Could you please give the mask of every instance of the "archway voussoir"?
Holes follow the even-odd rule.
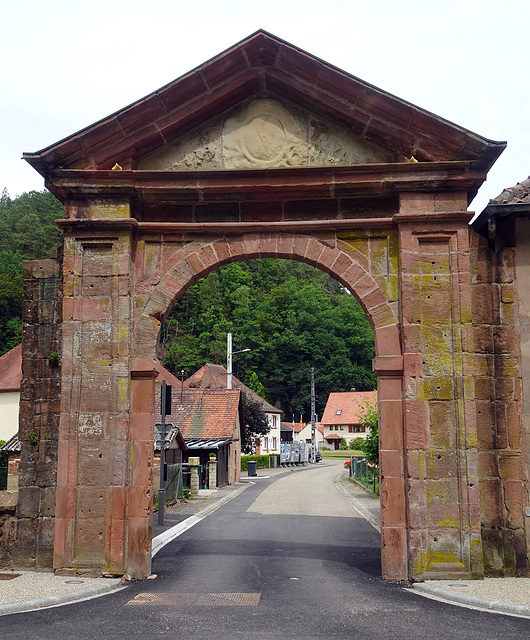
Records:
[[[217,257],[220,264],[223,264],[230,261],[231,256],[230,247],[229,243],[225,240],[219,240],[212,245]]]
[[[349,289],[353,292],[355,288],[356,283],[367,274],[363,267],[357,263],[353,260],[351,266],[347,269],[343,275],[344,282],[346,283]]]
[[[236,260],[244,256],[244,246],[243,239],[229,239],[229,247],[230,253],[232,260]]]
[[[256,232],[251,234],[246,234],[243,238],[243,254],[245,257],[245,259],[260,258],[259,236]]]
[[[172,269],[171,274],[177,281],[181,285],[186,288],[198,280],[198,276],[196,272],[192,270],[191,266],[186,262],[181,262]]]
[[[377,307],[368,309],[368,312],[374,323],[374,326],[384,326],[396,323],[397,320],[394,316],[391,306],[385,301],[384,303],[377,306]]]
[[[320,266],[320,258],[324,250],[323,245],[318,241],[312,238],[310,238],[306,251],[305,256],[306,262],[315,266]]]
[[[371,314],[371,310],[379,306],[387,303],[387,300],[382,290],[378,287],[377,287],[365,295],[362,299],[363,304],[369,311]]]
[[[209,271],[218,266],[219,261],[215,251],[212,245],[206,245],[198,251],[196,255],[202,264],[203,268],[201,272],[201,276],[205,269]]]
[[[193,272],[199,277],[207,269],[199,256],[201,254],[201,250],[200,252],[190,254],[186,257],[185,261]]]
[[[305,257],[310,238],[305,236],[298,235],[294,237],[292,251],[293,249],[293,254],[298,256],[305,261]]]
[[[278,233],[259,233],[259,239],[260,255],[263,257],[276,257],[277,253]]]
[[[279,234],[277,245],[278,257],[281,258],[292,258],[293,252],[293,244],[295,237],[293,234],[286,233],[282,234]]]
[[[337,242],[337,248],[341,251],[350,256],[353,260],[359,264],[368,272],[370,271],[370,262],[366,254],[361,251],[352,243],[339,239]],[[368,254],[368,241],[363,239],[361,243]]]
[[[319,266],[329,272],[331,272],[334,264],[340,255],[339,251],[333,248],[325,247],[319,259]]]
[[[346,273],[353,265],[353,260],[348,256],[342,252],[338,251],[338,256],[332,266],[332,270],[333,274],[338,278],[342,278]]]

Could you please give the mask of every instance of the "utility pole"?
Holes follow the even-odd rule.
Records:
[[[228,332],[227,337],[227,389],[232,389],[232,334]]]
[[[163,379],[161,386],[161,424],[160,435],[161,439],[160,452],[160,480],[159,487],[158,510],[158,525],[164,525],[165,491],[165,450],[166,428],[165,420],[166,416],[166,381]]]
[[[316,461],[316,449],[315,426],[315,386],[314,367],[311,367],[311,459],[313,463]]]
[[[232,389],[232,356],[235,354],[250,352],[252,350],[249,348],[234,352],[232,350],[232,334],[228,332],[227,337],[227,389]]]

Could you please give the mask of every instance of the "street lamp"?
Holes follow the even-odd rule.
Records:
[[[232,356],[236,354],[248,352],[252,350],[249,348],[234,352],[232,350],[232,334],[228,332],[227,337],[227,389],[232,389]]]

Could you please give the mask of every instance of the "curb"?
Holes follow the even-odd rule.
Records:
[[[406,588],[405,590],[422,596],[431,598],[455,605],[478,609],[488,612],[530,618],[530,607],[526,605],[520,605],[503,601],[486,599],[471,595],[456,592],[452,590],[430,585],[427,583],[417,583],[410,588]]]
[[[116,591],[119,591],[127,587],[120,587],[121,578],[108,579],[109,584],[100,584],[66,593],[59,594],[18,602],[9,603],[0,605],[0,616],[9,614],[26,612],[32,610],[54,607],[94,598]]]
[[[248,488],[249,484],[241,485],[237,490],[232,492],[203,509],[196,514],[191,516],[182,522],[167,530],[155,537],[152,541],[152,545],[151,558],[153,559],[158,552],[171,541],[178,537],[225,504],[234,498]]]
[[[122,586],[122,578],[108,578],[105,584],[99,584],[64,593],[11,603],[0,604],[0,616],[11,614],[28,612],[39,609],[56,607],[95,598],[125,589],[128,586]],[[201,510],[198,514],[191,516],[179,524],[167,530],[152,540],[152,558],[168,543],[195,525],[248,488],[251,485],[246,484]]]
[[[376,531],[381,532],[380,524],[375,520],[371,513],[362,506],[356,499],[342,484],[342,472],[334,481],[335,486],[339,491],[342,494],[351,502],[353,507],[361,517],[363,517]]]

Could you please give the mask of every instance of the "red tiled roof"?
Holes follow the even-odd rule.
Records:
[[[507,204],[530,203],[530,177],[525,180],[513,186],[506,189],[494,199],[490,200],[490,204]]]
[[[174,408],[172,421],[180,430],[185,439],[195,438],[202,439],[209,438],[213,439],[232,438],[237,440],[240,436],[237,427],[240,397],[240,390],[221,390],[193,389],[183,391],[183,409]]]
[[[181,381],[165,368],[162,366],[160,366],[160,372],[156,379],[156,383],[160,383],[164,380],[166,380],[166,383],[171,386],[180,390],[181,385],[182,385]]]
[[[22,350],[21,344],[0,357],[0,391],[19,391],[22,375]]]
[[[226,389],[228,372],[224,366],[208,363],[187,379],[184,383],[185,388],[217,389],[218,390]],[[282,414],[281,410],[275,407],[262,398],[233,375],[232,378],[232,385],[233,389],[238,389],[249,396],[254,400],[260,403],[264,411],[268,413]]]
[[[160,366],[160,372],[155,381],[155,414],[157,417],[157,421],[160,421],[161,411],[161,384],[164,379],[172,388],[172,417],[176,412],[176,408],[180,405],[180,401],[182,382],[162,366]]]
[[[341,438],[342,437],[335,433],[334,433],[326,436],[325,437],[326,440],[330,440],[331,439],[335,440],[336,439],[340,440]]]
[[[344,425],[359,424],[361,419],[361,411],[367,402],[373,403],[377,403],[377,391],[370,391],[368,392],[339,392],[330,394],[321,421],[321,425]],[[342,412],[337,416],[337,411]]]

